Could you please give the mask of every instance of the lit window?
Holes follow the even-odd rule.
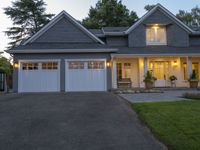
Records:
[[[38,63],[22,63],[22,70],[38,70]]]
[[[184,80],[186,80],[190,77],[188,77],[188,72],[187,63],[183,63],[183,74]],[[196,72],[197,74],[198,76],[199,74],[199,68],[198,70],[199,66],[197,62],[193,62],[195,63],[192,63],[192,70]]]
[[[127,78],[131,78],[131,63],[124,63],[124,77]]]
[[[84,62],[68,62],[68,68],[71,69],[84,69]]]
[[[147,45],[165,45],[167,44],[166,37],[166,28],[164,27],[155,26],[151,27],[147,27],[146,30],[146,41]]]
[[[92,62],[88,62],[88,69],[104,69],[105,65],[106,64],[102,61],[90,61]]]
[[[56,62],[49,62],[45,63],[42,63],[42,69],[45,70],[54,70],[58,69],[58,63]]]

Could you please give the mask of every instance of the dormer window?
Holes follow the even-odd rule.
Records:
[[[166,36],[166,27],[164,26],[154,25],[152,26],[147,26],[146,29],[146,44],[149,45],[167,45]]]

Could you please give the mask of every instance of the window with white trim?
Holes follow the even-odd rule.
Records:
[[[104,69],[105,65],[105,62],[103,61],[91,61],[89,62],[88,63],[88,69]]]
[[[77,62],[68,62],[68,68],[71,69],[84,69],[84,62],[80,62],[76,61]]]
[[[131,78],[131,63],[124,63],[124,74],[125,78]]]
[[[38,63],[22,63],[22,70],[38,70]]]
[[[43,61],[42,66],[42,70],[54,70],[58,69],[58,63],[56,62],[46,62],[44,63]]]
[[[147,27],[146,30],[146,44],[149,45],[167,45],[166,29],[166,27],[160,26],[150,26],[152,27]]]

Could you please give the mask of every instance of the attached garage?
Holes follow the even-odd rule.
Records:
[[[66,90],[67,92],[72,91],[106,91],[107,89],[107,83],[106,78],[107,80],[106,69],[106,60],[102,59],[88,60],[80,59],[82,60],[66,60],[65,65],[66,70],[65,77],[65,84]]]
[[[24,61],[19,61],[19,66],[18,79],[19,77],[18,84],[18,92],[59,92],[60,90],[60,61],[58,60],[49,60],[51,61],[43,60],[35,61],[31,60],[28,60]]]

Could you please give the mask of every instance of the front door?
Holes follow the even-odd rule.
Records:
[[[166,87],[167,85],[167,81],[169,77],[169,62],[165,61],[153,61],[155,62],[150,62],[150,70],[152,71],[153,75],[153,76],[157,78],[157,81],[155,83],[155,87]]]

